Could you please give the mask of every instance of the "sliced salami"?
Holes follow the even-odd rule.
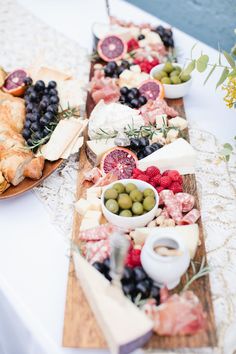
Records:
[[[183,217],[178,223],[180,225],[184,225],[193,224],[200,218],[200,214],[199,210],[195,209],[193,209]]]
[[[88,262],[92,264],[96,261],[102,262],[105,259],[110,256],[110,244],[108,239],[104,240],[96,241],[90,241],[85,244],[82,246],[82,250],[83,254],[88,261]]]
[[[93,228],[80,232],[79,237],[80,240],[83,241],[95,241],[104,240],[108,238],[117,228],[117,227],[111,224],[107,223],[94,228]]]
[[[182,211],[183,212],[189,212],[194,207],[195,201],[195,197],[188,193],[177,193],[176,195],[175,193],[175,198],[181,203]]]

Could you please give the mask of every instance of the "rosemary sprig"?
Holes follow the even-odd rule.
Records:
[[[186,281],[187,281],[182,290],[182,292],[186,291],[194,281],[210,273],[211,270],[209,266],[205,265],[206,263],[206,259],[207,258],[203,257],[199,268],[197,272],[195,264],[192,260],[191,263],[191,265],[193,273],[192,277],[190,278],[188,273],[186,273]]]

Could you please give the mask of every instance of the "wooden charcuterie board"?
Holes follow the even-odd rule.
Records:
[[[85,296],[75,275],[73,261],[71,258],[69,270],[66,302],[64,322],[63,342],[63,346],[67,347],[86,348],[107,348],[106,342],[103,335],[89,306]],[[162,337],[154,334],[146,346],[149,349],[155,349],[159,348],[166,349],[170,349],[183,347],[187,348],[208,347],[214,347],[217,343],[216,331],[210,285],[209,276],[205,276],[194,282],[191,288],[200,299],[207,314],[207,329],[195,335],[189,336],[184,336]],[[82,147],[80,154],[78,178],[77,183],[77,199],[84,197],[86,189],[90,186],[88,181],[82,185],[83,171],[87,170],[92,167],[86,156],[85,146]],[[196,197],[196,207],[200,209],[195,175],[186,175],[184,178],[184,191],[190,193]],[[194,260],[200,262],[206,254],[203,230],[201,218],[198,223],[200,232],[200,237],[201,245],[199,246]],[[181,98],[176,100],[167,100],[169,105],[178,111],[181,117],[185,117],[184,104]],[[72,238],[75,243],[79,242],[78,237],[81,220],[81,217],[75,212]],[[87,102],[87,114],[88,118],[94,106],[94,103],[90,95],[88,95]],[[93,72],[93,64],[91,70],[91,77]],[[187,132],[186,139],[189,139]],[[85,142],[87,138],[85,133]]]

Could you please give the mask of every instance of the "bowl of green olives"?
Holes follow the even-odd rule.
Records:
[[[178,98],[183,97],[188,93],[192,84],[192,79],[190,75],[186,75],[183,71],[183,67],[176,63],[167,62],[164,64],[160,64],[152,68],[150,75],[153,79],[160,81],[163,85],[166,98],[174,99]]]
[[[103,215],[112,224],[126,228],[132,228],[143,227],[153,220],[157,211],[159,202],[159,197],[157,192],[153,186],[144,181],[133,179],[123,179],[114,182],[107,186],[104,190],[101,198]]]

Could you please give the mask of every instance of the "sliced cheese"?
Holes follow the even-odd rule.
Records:
[[[73,255],[76,273],[78,279],[85,295],[99,325],[103,333],[112,354],[127,354],[144,345],[149,339],[152,333],[153,322],[130,301],[129,299],[119,292],[119,295],[114,296],[115,290],[111,291],[112,286],[108,280],[85,260],[78,252],[74,252]]]
[[[103,188],[94,186],[89,188],[86,191],[86,198],[89,199],[94,198],[98,197],[97,198],[101,197],[102,191],[102,189]]]
[[[136,245],[143,245],[148,237],[151,233],[153,234],[155,228],[155,234],[160,234],[165,228],[166,233],[173,233],[177,231],[178,232],[178,236],[182,238],[185,243],[186,247],[188,248],[190,253],[190,257],[193,259],[195,255],[197,248],[199,244],[199,229],[198,224],[193,224],[189,225],[183,225],[172,227],[167,227],[163,228],[163,227],[150,228],[144,227],[146,228],[136,228],[134,232],[131,235]]]
[[[185,130],[183,129],[187,128],[188,124],[187,120],[179,116],[175,116],[177,117],[168,120],[168,125],[171,127],[175,127],[180,129],[181,130]]]
[[[75,208],[78,213],[83,216],[83,214],[84,216],[89,209],[90,209],[90,205],[89,201],[83,198],[80,198],[75,204]]]
[[[53,132],[50,139],[48,143],[41,147],[41,151],[42,155],[49,161],[54,161],[60,158],[76,136],[78,135],[83,127],[83,124],[80,119],[72,117],[68,119],[59,120],[60,121]]]
[[[99,165],[104,154],[110,149],[116,146],[115,142],[115,139],[102,139],[100,140],[88,140],[87,143],[87,155],[89,159],[93,164],[95,166]]]
[[[89,229],[98,227],[100,225],[98,221],[97,220],[93,220],[89,218],[83,218],[81,223],[80,226],[80,231],[82,231],[89,230]]]
[[[146,170],[150,166],[155,166],[159,168],[163,172],[170,169],[179,171],[181,175],[189,174],[193,174],[195,171],[196,157],[196,153],[192,146],[188,142],[182,138],[180,138],[169,144],[168,144],[144,158],[138,161],[137,166],[140,170]]]
[[[99,198],[93,197],[91,199],[90,197],[87,201],[89,202],[89,210],[94,210],[101,211],[101,200]]]
[[[49,81],[53,80],[57,82],[61,81],[65,82],[66,80],[71,79],[71,75],[61,71],[54,69],[42,66],[35,68],[33,67],[29,70],[31,70],[31,76],[34,82],[35,82],[38,80],[42,80],[46,83],[44,84],[48,84]]]
[[[100,223],[102,217],[102,213],[101,211],[93,210],[88,210],[84,215],[84,219],[88,219],[92,221],[96,221],[96,222]]]
[[[82,89],[82,87],[83,83],[79,80],[72,79],[72,80],[61,81],[57,81],[57,86],[58,94],[60,101],[60,106],[63,110],[68,108],[68,106],[73,107],[80,107],[84,105],[85,99],[85,94]]]

